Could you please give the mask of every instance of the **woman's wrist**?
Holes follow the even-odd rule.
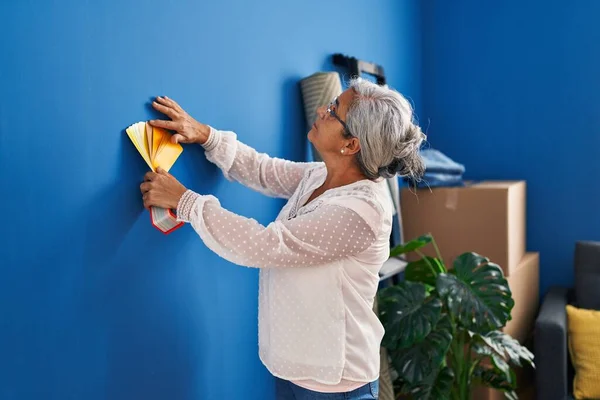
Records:
[[[210,128],[207,124],[198,123],[197,129],[196,130],[197,136],[196,143],[203,145],[207,142],[210,136]]]
[[[181,200],[185,194],[188,190],[187,188],[182,185],[181,186],[173,197],[169,206],[169,208],[173,210],[177,210],[181,202]]]
[[[201,145],[207,153],[212,151],[217,147],[218,147],[221,140],[221,135],[219,131],[212,128],[212,127],[208,126],[209,130],[209,136],[207,140],[202,144]]]
[[[178,220],[182,221],[189,222],[191,218],[191,214],[193,210],[193,206],[200,195],[191,190],[188,189],[181,197],[176,208],[177,216]]]

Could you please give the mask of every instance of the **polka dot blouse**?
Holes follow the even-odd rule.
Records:
[[[259,354],[262,361],[272,374],[311,388],[326,386],[361,384],[377,379],[379,372],[379,349],[384,330],[372,308],[379,280],[378,271],[389,256],[392,210],[388,199],[386,182],[365,180],[328,190],[307,204],[309,196],[324,183],[327,172],[324,163],[301,163],[269,157],[238,141],[235,133],[211,129],[210,137],[204,145],[207,159],[217,165],[229,181],[237,181],[268,196],[288,199],[275,221],[265,226],[252,219],[235,214],[223,208],[217,198],[188,190],[180,200],[177,211],[179,220],[189,222],[208,248],[226,260],[241,266],[259,268]]]

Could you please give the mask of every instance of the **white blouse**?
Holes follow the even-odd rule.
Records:
[[[274,222],[265,227],[253,219],[237,215],[223,208],[214,196],[197,194],[189,189],[180,200],[177,210],[178,220],[190,223],[207,247],[223,258],[238,265],[259,268],[259,353],[261,361],[273,375],[313,390],[328,391],[351,390],[379,378],[380,344],[385,330],[373,310],[373,304],[379,281],[378,272],[389,256],[389,241],[392,223],[392,210],[385,180],[375,181],[365,180],[328,190],[307,204],[309,196],[324,183],[327,173],[324,163],[301,163],[269,157],[238,141],[235,132],[215,130],[212,126],[210,137],[204,145],[207,159],[217,165],[229,181],[237,181],[268,196],[289,199]]]

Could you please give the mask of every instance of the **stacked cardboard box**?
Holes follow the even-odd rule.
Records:
[[[526,183],[522,181],[485,181],[458,187],[437,187],[429,189],[415,189],[404,188],[401,192],[401,210],[403,225],[403,239],[407,241],[430,232],[435,240],[445,264],[450,268],[455,258],[465,252],[474,252],[486,257],[501,267],[509,284],[515,304],[511,314],[512,318],[502,330],[524,344],[531,336],[538,307],[539,267],[539,253],[526,251]],[[474,400],[504,399],[502,392],[485,388],[477,388],[472,395]],[[519,373],[519,383],[524,389],[532,384],[531,374]],[[423,249],[424,254],[436,256],[434,247],[430,245]],[[418,255],[410,254],[409,260],[415,259]]]

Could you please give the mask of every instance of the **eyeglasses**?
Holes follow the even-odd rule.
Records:
[[[346,124],[336,113],[334,107],[336,108],[339,107],[339,102],[338,97],[335,97],[333,101],[329,104],[326,110],[328,114],[335,118],[343,126],[345,131],[347,135],[352,136]]]

